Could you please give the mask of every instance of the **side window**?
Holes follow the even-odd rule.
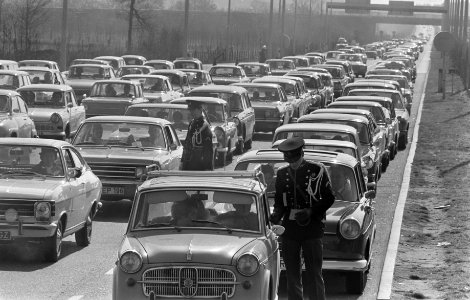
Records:
[[[188,84],[188,80],[187,76],[183,76],[182,79],[182,84],[183,86],[187,86]]]
[[[65,161],[67,169],[68,168],[74,168],[75,166],[72,156],[69,149],[63,149],[63,154]]]
[[[82,158],[77,154],[75,150],[71,149],[69,149],[71,156],[71,157],[73,160],[74,165],[78,168],[82,168],[86,165]]]
[[[171,83],[167,80],[164,81],[164,85],[166,89],[166,90],[171,91],[173,90]]]
[[[27,108],[24,102],[21,97],[18,97],[18,101],[19,107],[21,113],[25,113],[29,112],[27,110]]]
[[[70,94],[71,94],[70,92],[66,92],[65,95],[65,103],[66,107],[69,103],[73,103],[71,101]]]
[[[243,94],[243,98],[242,96],[243,102],[242,100],[243,104],[243,108],[246,109],[251,107],[251,104],[248,96],[246,95],[248,94]]]
[[[12,112],[15,113],[20,113],[20,110],[17,98],[15,97],[13,98],[11,98],[11,104]]]
[[[175,132],[173,127],[169,126],[166,126],[165,128],[165,132],[167,136],[168,140],[168,144],[171,145],[175,144],[175,145],[179,146],[179,140]]]
[[[356,172],[355,173],[356,179],[359,184],[359,193],[361,197],[367,189],[364,180],[364,178],[361,167],[358,165],[357,164],[355,168]]]
[[[72,91],[73,92],[69,92],[68,94],[70,98],[70,100],[73,105],[73,106],[77,106],[77,104],[74,92]]]

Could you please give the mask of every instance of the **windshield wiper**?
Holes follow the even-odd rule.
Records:
[[[84,141],[86,142],[81,142],[74,145],[89,145],[102,146],[106,146],[102,144],[98,144],[94,142],[90,141]]]
[[[161,227],[170,227],[177,230],[179,232],[181,231],[181,227],[175,226],[173,224],[167,223],[151,223],[151,224],[143,226],[144,228]]]
[[[215,221],[205,220],[191,220],[192,222],[197,223],[202,223],[211,224],[220,225],[218,226],[225,228],[230,234],[234,231],[232,229],[221,223]]]

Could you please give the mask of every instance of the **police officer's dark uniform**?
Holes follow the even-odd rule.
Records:
[[[214,155],[213,150],[212,133],[208,122],[204,120],[202,115],[193,119],[188,126],[188,130],[183,149],[181,170],[213,170],[213,159]],[[202,109],[201,103],[197,101],[187,100],[189,110],[198,109]]]
[[[325,299],[325,293],[322,272],[322,243],[321,238],[323,238],[325,213],[335,200],[328,175],[325,166],[320,163],[306,162],[303,157],[304,140],[300,138],[290,138],[281,143],[278,148],[284,155],[284,159],[290,164],[277,171],[274,211],[271,217],[271,222],[278,223],[283,219],[282,224],[286,229],[282,237],[282,254],[286,267],[288,299],[292,300],[303,299],[302,275],[300,260],[302,251],[305,262],[306,276],[308,281],[307,292],[311,300],[320,300]]]

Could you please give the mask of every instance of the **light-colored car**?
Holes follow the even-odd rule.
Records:
[[[240,86],[246,89],[251,100],[250,101],[254,109],[256,122],[255,123],[254,131],[259,132],[274,132],[277,127],[291,122],[293,111],[291,103],[288,101],[287,96],[281,86],[277,84],[267,83],[236,83],[232,85]]]
[[[67,85],[41,84],[36,84],[23,87],[18,89],[18,91],[26,102],[29,109],[29,115],[34,121],[39,137],[43,138],[66,139],[73,137],[80,124],[85,118],[85,111],[84,107],[78,105],[72,88]]]
[[[320,151],[305,149],[304,156],[305,160],[324,164],[331,178],[332,189],[336,199],[332,206],[327,211],[323,239],[323,270],[346,274],[346,292],[358,294],[362,293],[367,281],[367,274],[370,267],[376,231],[375,215],[372,205],[376,194],[374,190],[369,190],[363,181],[358,178],[363,178],[359,161],[349,155],[336,152]],[[268,185],[268,195],[274,195],[270,190],[270,182],[275,182],[277,171],[286,164],[282,153],[276,149],[250,151],[238,159],[235,169],[244,172],[259,168],[264,171],[266,181]],[[284,263],[281,259],[281,269],[284,269]],[[368,184],[369,188],[373,189],[373,184]]]
[[[79,152],[73,146],[66,142],[46,139],[16,139],[6,138],[0,140],[0,151],[2,159],[2,168],[0,168],[0,216],[0,239],[2,243],[15,244],[23,242],[40,243],[43,248],[46,260],[54,262],[60,258],[62,249],[62,240],[67,236],[75,234],[75,239],[78,246],[86,246],[91,242],[92,226],[93,218],[100,206],[101,182],[93,173]]]
[[[187,100],[195,100],[201,103],[205,114],[211,127],[211,131],[213,132],[214,156],[214,166],[224,166],[226,161],[231,161],[234,153],[241,150],[243,146],[242,141],[237,134],[237,125],[234,121],[234,118],[230,118],[228,103],[226,101],[219,98],[209,97],[198,97],[190,96],[177,99],[171,101],[172,104],[187,104]]]
[[[242,67],[245,71],[246,74],[250,80],[261,77],[271,75],[271,70],[269,64],[256,62],[243,62],[238,64],[238,66]]]
[[[34,122],[29,116],[28,106],[23,99],[20,94],[15,91],[7,90],[0,90],[0,137],[13,137],[28,138],[37,137],[37,133]]]
[[[344,71],[344,70],[341,66],[333,65],[326,65],[322,64],[324,65],[317,65],[316,67],[320,68],[325,69],[329,72],[332,77],[333,84],[334,98],[340,97],[342,95],[344,87],[349,83],[349,78]]]
[[[117,56],[98,56],[100,57],[96,57],[93,59],[108,61],[109,63],[113,68],[116,71],[121,67],[125,65],[127,65],[126,64],[125,60],[121,57]]]
[[[18,62],[10,60],[0,60],[0,70],[17,70],[18,68]]]
[[[367,65],[365,61],[364,63],[364,58],[362,54],[339,54],[336,59],[342,60],[346,60],[350,63],[356,77],[360,76],[365,77],[365,76],[367,72]]]
[[[0,70],[0,89],[4,89],[11,90],[15,91],[18,88],[26,85],[30,85],[31,81],[28,73],[24,71],[20,70]]]
[[[138,55],[124,55],[122,56],[121,56],[124,60],[127,66],[128,65],[144,65],[147,60],[144,56]]]
[[[390,83],[384,82],[373,81],[365,80],[357,80],[353,83],[349,83],[344,89],[343,92],[343,96],[347,96],[351,90],[358,89],[379,89],[396,90],[400,90],[400,93],[401,92],[400,88]]]
[[[116,77],[122,77],[126,75],[133,75],[142,74],[146,75],[155,70],[154,68],[150,66],[140,65],[126,65],[121,67],[120,67],[116,73]]]
[[[174,90],[169,78],[165,76],[161,75],[150,75],[125,75],[120,79],[126,80],[130,80],[140,82],[142,86],[144,97],[153,103],[165,103],[177,98],[183,97],[183,95],[180,91]]]
[[[242,83],[252,81],[247,76],[244,69],[240,66],[230,65],[220,64],[213,66],[209,69],[209,73],[211,76],[213,83],[217,85],[228,85],[232,83],[238,83],[238,82]]]
[[[160,60],[157,59],[153,60],[149,60],[144,63],[144,65],[153,67],[155,70],[160,69],[174,69],[174,65],[173,62],[166,60]]]
[[[18,69],[28,73],[30,80],[31,84],[37,84],[41,83],[62,85],[66,84],[65,78],[61,72],[55,69],[45,68],[47,67],[40,67],[29,66],[25,67],[22,67]]]
[[[176,58],[173,62],[175,70],[176,69],[196,69],[203,70],[203,65],[201,61],[199,59],[191,57],[179,57],[181,58]]]
[[[264,183],[259,172],[232,172],[208,171],[202,172],[175,171],[171,172],[152,172],[151,176],[158,177],[147,181],[140,186],[136,194],[127,229],[119,247],[117,259],[113,274],[113,299],[259,299],[276,300],[280,274],[280,258],[277,236],[284,231],[282,226],[271,224],[268,217],[270,212]]]
[[[183,149],[177,135],[170,122],[162,119],[145,117],[123,116],[104,116],[88,118],[82,123],[72,142],[77,148],[95,173],[101,180],[103,185],[102,200],[111,200],[132,199],[138,186],[146,179],[148,171],[155,170],[171,170],[179,168]]]
[[[294,62],[292,60],[286,59],[269,59],[265,61],[270,67],[272,76],[273,75],[277,75],[281,76],[286,74],[286,73],[290,71],[295,70],[296,67]]]
[[[189,84],[191,88],[195,88],[197,87],[209,85],[213,85],[214,83],[213,84],[212,78],[208,71],[204,70],[194,69],[180,69],[179,70],[185,72],[188,77]]]
[[[161,69],[150,72],[150,75],[160,75],[165,76],[169,78],[172,85],[173,89],[185,95],[191,90],[191,86],[189,84],[189,80],[188,75],[184,72],[180,70],[174,69]]]
[[[308,58],[305,56],[286,56],[281,59],[287,59],[293,61],[296,67],[306,67],[310,66],[310,62]]]
[[[82,100],[82,104],[85,108],[86,114],[87,117],[108,115],[124,115],[127,107],[133,104],[149,102],[144,96],[141,83],[136,81],[126,80],[102,80],[94,83],[90,95]]]
[[[46,67],[50,69],[54,69],[60,71],[59,67],[57,63],[58,62],[47,60],[23,60],[18,62],[18,67],[35,66]]]

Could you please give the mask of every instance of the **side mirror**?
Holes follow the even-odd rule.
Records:
[[[285,231],[285,228],[283,226],[279,225],[272,225],[272,231],[278,236],[282,235]]]
[[[177,145],[173,143],[173,144],[170,145],[170,150],[174,151],[175,150],[179,147]]]
[[[68,168],[67,171],[68,177],[71,178],[79,178],[82,174],[81,169],[77,168]]]

